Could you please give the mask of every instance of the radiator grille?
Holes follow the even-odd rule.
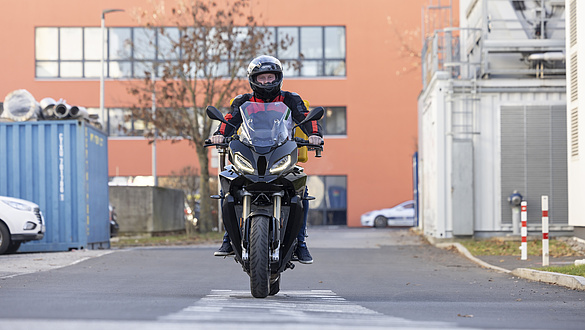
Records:
[[[40,213],[40,209],[39,208],[35,208],[34,211],[34,213],[41,224],[43,223],[42,218]]]
[[[512,224],[512,212],[506,199],[512,191],[517,190],[523,195],[528,204],[528,225],[539,225],[541,221],[541,214],[538,206],[542,195],[549,195],[550,219],[550,224],[568,224],[568,205],[567,191],[568,187],[567,166],[568,144],[567,137],[568,123],[566,105],[530,105],[522,106],[506,105],[501,107],[501,212],[503,224]]]
[[[258,158],[257,164],[258,168],[258,175],[262,176],[265,175],[266,171],[267,165],[266,157],[262,156],[261,156],[259,157]]]

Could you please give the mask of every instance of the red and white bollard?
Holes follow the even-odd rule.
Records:
[[[527,260],[527,202],[522,200],[521,205],[521,247],[520,245],[521,253],[521,260]]]
[[[549,266],[549,220],[548,213],[549,209],[548,200],[548,196],[544,195],[541,196],[542,214],[542,232],[543,236],[542,245],[542,249],[543,253],[542,258],[542,266]]]

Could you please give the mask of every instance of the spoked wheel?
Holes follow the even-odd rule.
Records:
[[[269,293],[270,283],[269,256],[269,224],[270,220],[268,217],[259,215],[260,216],[254,216],[251,220],[249,257],[250,263],[250,283],[252,295],[256,298],[263,298],[267,297]]]
[[[281,275],[279,274],[275,275],[274,274],[271,278],[270,285],[270,290],[269,295],[276,295],[280,290],[280,285]]]
[[[386,217],[379,215],[374,220],[374,227],[381,228],[386,227],[387,225],[387,221]]]

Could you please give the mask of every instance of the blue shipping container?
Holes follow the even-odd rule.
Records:
[[[47,121],[0,123],[0,195],[20,198],[37,203],[43,213],[46,224],[46,233],[42,240],[29,242],[22,245],[19,251],[33,252],[50,251],[66,251],[71,249],[94,248],[109,248],[108,169],[107,136],[99,130],[81,121],[72,120]]]

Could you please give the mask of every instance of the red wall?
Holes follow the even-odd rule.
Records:
[[[429,2],[425,0],[403,1],[373,0],[365,1],[343,0],[255,0],[252,9],[269,25],[287,26],[322,25],[346,25],[347,76],[340,78],[285,78],[284,89],[297,92],[314,106],[347,106],[347,138],[327,138],[323,157],[319,159],[311,158],[304,168],[309,175],[348,175],[348,226],[359,226],[359,215],[370,210],[387,207],[412,198],[412,154],[416,151],[417,129],[417,97],[421,88],[420,71],[397,75],[404,68],[410,68],[419,61],[416,57],[405,57],[400,51],[401,46],[396,31],[420,29],[421,7]],[[136,6],[147,7],[150,1],[124,0],[83,1],[75,0],[3,0],[0,12],[0,98],[17,89],[25,88],[39,100],[47,96],[66,99],[68,103],[94,107],[99,107],[99,80],[35,80],[34,30],[35,26],[100,26],[101,10],[108,8],[123,8],[127,12],[108,14],[107,26],[138,26],[130,16]],[[111,138],[109,142],[109,176],[151,175],[151,146],[143,139],[123,139]],[[164,141],[157,144],[157,174],[163,176],[197,162],[193,147],[186,142],[174,143]],[[106,107],[118,107],[132,105],[132,99],[127,95],[124,82],[106,81]],[[420,41],[412,44],[419,48]],[[394,24],[389,24],[389,16]]]

